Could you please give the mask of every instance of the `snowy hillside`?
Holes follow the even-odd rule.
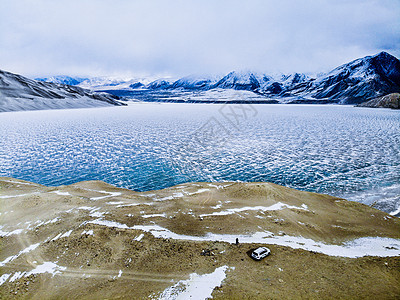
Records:
[[[255,90],[259,88],[260,86],[260,81],[256,77],[260,77],[255,74],[251,72],[237,72],[233,71],[235,72],[231,72],[222,78],[214,87],[223,88],[242,90]]]
[[[318,99],[334,99],[341,103],[357,103],[386,94],[400,91],[400,61],[386,52],[382,52],[374,56],[368,56],[343,65],[320,77],[306,81],[288,88],[287,93],[294,95]]]
[[[214,77],[190,75],[185,77],[181,78],[173,83],[171,86],[172,89],[181,88],[191,90],[207,90],[213,87],[213,86],[218,80],[218,78]]]
[[[118,97],[105,93],[97,93],[77,87],[66,85],[32,80],[22,76],[0,70],[0,112],[10,111],[27,110],[52,109],[73,108],[94,107],[101,106],[124,105],[118,101]]]
[[[74,77],[62,75],[58,75],[58,76],[47,77],[39,78],[35,78],[35,80],[40,81],[55,83],[59,84],[72,85],[78,85],[84,81],[86,80],[90,80],[88,78]]]

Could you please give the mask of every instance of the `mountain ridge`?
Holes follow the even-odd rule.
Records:
[[[395,57],[383,51],[375,55],[363,57],[341,65],[328,72],[312,77],[302,73],[271,75],[248,71],[233,71],[220,78],[209,76],[198,76],[192,75],[183,77],[177,80],[165,79],[161,78],[148,83],[133,80],[116,82],[109,84],[94,86],[96,90],[106,91],[118,95],[122,95],[120,91],[124,91],[124,95],[130,90],[134,99],[137,91],[142,95],[148,91],[151,95],[150,99],[157,99],[157,95],[153,92],[163,93],[169,91],[179,91],[202,92],[217,89],[244,91],[251,91],[270,100],[276,100],[280,103],[325,103],[358,104],[371,99],[400,91],[400,61]],[[77,85],[84,85],[87,80]],[[165,99],[161,94],[158,99]]]
[[[33,80],[10,72],[0,70],[0,112],[24,110],[54,109],[57,108],[78,108],[115,105],[119,106],[125,104],[118,101],[120,97],[102,92],[95,92],[76,86],[50,82],[45,82]]]

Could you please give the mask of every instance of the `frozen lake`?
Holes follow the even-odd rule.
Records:
[[[303,190],[325,193],[369,204],[376,202],[376,207],[394,213],[400,205],[400,111],[381,109],[355,108],[350,106],[288,105],[242,105],[133,103],[127,107],[0,113],[0,176],[10,176],[47,185],[69,184],[85,180],[101,180],[117,186],[141,191],[164,188],[180,183],[198,181],[267,181]]]

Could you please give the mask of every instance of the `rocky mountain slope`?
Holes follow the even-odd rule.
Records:
[[[400,109],[400,94],[398,93],[394,93],[387,95],[369,100],[369,101],[361,103],[362,104],[356,105],[359,107],[385,108],[398,109]]]
[[[0,299],[82,298],[173,299],[179,296],[188,298],[203,292],[203,298],[211,296],[216,299],[247,298],[277,298],[281,299],[306,298],[378,298],[383,295],[393,299],[400,296],[398,281],[400,273],[400,219],[365,205],[325,195],[303,192],[268,183],[188,183],[162,190],[141,193],[115,187],[99,181],[82,182],[68,186],[48,187],[3,176],[0,180],[0,239],[1,243],[0,262]],[[271,255],[258,263],[249,257],[252,250],[260,246],[271,248]],[[239,246],[234,243],[239,238]]]
[[[127,82],[118,81],[113,84],[108,83],[91,86],[98,90],[104,90],[114,94],[147,101],[165,101],[169,94],[191,93],[191,101],[195,102],[197,98],[201,103],[207,96],[206,91],[221,90],[251,91],[264,98],[260,101],[273,100],[280,103],[328,103],[355,104],[390,93],[400,92],[400,60],[384,51],[376,55],[361,58],[340,66],[327,73],[313,78],[301,73],[272,75],[256,73],[251,71],[241,72],[234,71],[220,78],[201,76],[187,76],[175,81],[168,79],[160,79],[150,82],[144,82],[132,80]],[[88,86],[88,79],[78,84]],[[211,97],[208,102],[218,102],[218,100]],[[233,101],[239,100],[232,97]],[[253,100],[249,102],[258,102]]]
[[[394,92],[400,91],[400,61],[386,52],[382,52],[374,56],[368,56],[364,58],[358,59],[335,69],[328,73],[313,80],[306,81],[288,88],[285,92],[289,94],[316,99],[328,99],[337,101],[340,103],[359,103],[372,98]]]
[[[58,108],[75,108],[120,105],[125,105],[118,101],[118,97],[112,95],[107,93],[99,93],[90,91],[79,87],[55,83],[43,82],[32,80],[22,76],[0,70],[0,112],[23,110],[32,110]]]

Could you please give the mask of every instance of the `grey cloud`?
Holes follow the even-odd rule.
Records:
[[[268,72],[313,72],[324,71],[355,58],[385,50],[399,58],[400,14],[400,4],[399,0],[299,1],[290,0],[272,1],[260,0],[238,1],[206,0],[200,1],[156,0],[138,1],[116,0],[57,1],[45,0],[0,0],[1,7],[0,14],[0,68],[30,76],[58,74],[85,75],[127,74],[144,73],[150,74],[167,73],[178,76],[193,73],[222,73],[237,69],[251,69]]]

